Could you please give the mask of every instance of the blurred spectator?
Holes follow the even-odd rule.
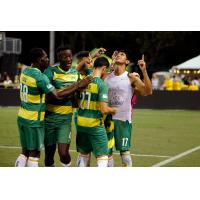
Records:
[[[172,77],[168,76],[166,76],[164,82],[164,90],[171,91],[173,90],[173,81]]]
[[[194,82],[196,84],[196,82],[193,81],[195,80],[193,80],[189,81],[189,83],[188,90],[191,91],[198,91],[199,89],[198,85],[195,85],[194,86]]]
[[[182,82],[180,77],[178,76],[174,76],[173,79],[173,89],[174,91],[178,91],[182,90]]]
[[[151,81],[152,83],[152,89],[154,90],[158,90],[159,88],[159,80],[157,76],[155,75],[157,74],[153,74],[152,77]]]
[[[20,87],[19,75],[17,74],[16,73],[14,80],[13,88],[15,89],[19,89]]]
[[[7,75],[5,80],[3,82],[4,88],[8,88],[13,86],[13,83],[9,76]]]
[[[195,77],[192,81],[192,85],[194,85],[198,86],[199,89],[200,87],[200,83],[197,77]]]

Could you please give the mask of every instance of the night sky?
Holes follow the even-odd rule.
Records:
[[[157,71],[168,70],[173,66],[181,63],[187,60],[200,54],[200,32],[190,32],[192,31],[184,32],[142,32],[138,31],[106,32],[105,31],[99,32],[95,31],[81,32],[82,31],[76,32],[72,31],[66,32],[59,31],[61,32],[56,32],[56,40],[55,48],[61,45],[70,45],[70,46],[74,53],[76,53],[81,50],[91,50],[96,47],[104,47],[108,50],[107,53],[110,57],[113,51],[117,49],[128,49],[131,59],[132,63],[137,63],[137,60],[140,59],[142,54],[145,53],[145,59],[149,67],[149,72],[151,73]],[[19,61],[28,65],[29,63],[27,55],[31,48],[36,47],[40,47],[46,50],[47,53],[49,53],[49,31],[17,31],[9,31],[11,32],[6,31],[6,37],[14,37],[22,39],[22,54],[18,57]]]

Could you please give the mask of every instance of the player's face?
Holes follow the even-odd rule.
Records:
[[[70,67],[72,63],[72,54],[71,50],[63,50],[65,51],[61,51],[59,54],[58,58],[61,65],[61,66]]]
[[[125,53],[123,52],[119,52],[116,57],[115,63],[120,64],[126,64],[128,60],[127,61],[127,57]]]
[[[43,51],[43,56],[39,59],[39,63],[41,70],[42,70],[46,69],[49,65],[49,59],[45,51]]]

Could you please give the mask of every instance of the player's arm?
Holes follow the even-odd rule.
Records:
[[[152,87],[151,82],[147,73],[146,66],[146,64],[144,60],[144,55],[143,55],[141,60],[138,61],[138,64],[142,72],[144,80],[144,82],[137,76],[133,74],[129,74],[129,77],[130,79],[136,95],[147,96],[152,94]]]
[[[117,113],[117,108],[115,107],[109,107],[107,102],[100,102],[100,110],[103,115],[109,114],[109,113],[114,115],[115,114]]]
[[[115,62],[118,52],[119,51],[114,51],[112,55],[112,62],[110,66],[110,70],[111,72],[114,71]]]
[[[105,53],[106,51],[106,49],[102,47],[100,48],[98,48],[94,50],[94,51],[90,53],[92,59],[93,59],[100,56],[100,55]]]
[[[117,110],[117,108],[116,107],[112,107],[108,106],[108,89],[106,84],[104,83],[106,82],[102,82],[99,86],[99,97],[98,101],[100,102],[100,110],[103,115],[110,114],[108,113],[112,114],[116,114]]]
[[[49,102],[53,101],[54,99],[57,100],[63,100],[68,98],[68,96],[69,96],[78,90],[79,90],[83,89],[88,86],[88,84],[92,81],[93,77],[91,76],[87,76],[87,77],[83,79],[76,83],[75,83],[61,91],[57,92],[59,91],[54,90],[50,92],[46,95],[46,101]]]
[[[85,66],[91,65],[89,64],[91,63],[89,59],[90,58],[84,57],[86,58],[83,58],[81,62],[77,64],[79,65],[76,66],[76,70],[80,72],[80,71],[84,70]]]

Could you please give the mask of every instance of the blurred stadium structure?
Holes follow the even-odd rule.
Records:
[[[0,72],[1,74],[5,72],[7,72],[12,79],[14,79],[14,77],[17,71],[17,66],[19,55],[21,54],[22,50],[22,40],[18,38],[6,37],[6,33],[4,32],[0,32]]]

